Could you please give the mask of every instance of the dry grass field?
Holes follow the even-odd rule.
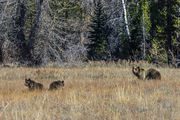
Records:
[[[99,63],[91,64],[79,67],[69,67],[55,68],[51,67],[39,68],[26,68],[22,67],[16,68],[0,68],[0,120],[180,120],[180,69],[166,68],[156,68],[162,73],[162,80],[152,81],[145,81],[139,80],[132,74],[131,69],[132,66],[112,63],[107,64]],[[37,91],[29,92],[27,88],[24,85],[24,78],[31,78],[36,81],[43,83],[45,88],[41,91]],[[54,80],[65,80],[65,88],[55,91],[48,91],[48,85]],[[143,65],[147,68],[152,67],[151,65]]]

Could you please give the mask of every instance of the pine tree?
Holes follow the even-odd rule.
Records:
[[[143,38],[142,47],[143,59],[145,60],[149,60],[148,57],[149,59],[148,55],[149,56],[150,40],[150,30],[151,26],[150,15],[150,8],[149,4],[150,6],[149,0],[141,0],[142,4],[142,22]]]
[[[157,62],[165,62],[167,61],[167,57],[165,47],[166,31],[165,32],[166,26],[166,0],[163,0],[159,1],[151,1],[150,4],[150,18],[151,22],[150,35],[151,51],[150,49],[150,61]]]
[[[151,1],[150,6],[151,25],[151,31],[150,29],[151,39],[151,48],[152,46],[151,53],[151,59],[160,62],[164,62],[170,64],[172,61],[172,53],[178,53],[176,49],[175,51],[178,42],[177,38],[178,36],[177,34],[179,30],[178,19],[179,0],[162,0],[160,1]]]
[[[107,36],[108,36],[106,27],[107,17],[103,9],[103,4],[102,6],[101,0],[98,0],[98,1],[95,7],[94,16],[92,18],[92,22],[90,26],[91,29],[89,37],[91,43],[90,44],[88,47],[89,48],[88,55],[89,59],[94,60],[99,60],[106,59],[107,57],[107,39],[108,41]]]
[[[142,24],[142,3],[140,2],[136,3],[132,3],[131,5],[131,9],[129,10],[130,12],[131,17],[130,24],[131,37],[130,44],[130,48],[132,52],[131,52],[133,56],[133,58],[137,60],[138,59],[140,59],[142,54],[141,53],[141,45],[143,37]]]
[[[167,14],[166,23],[167,24],[165,29],[166,31],[166,49],[168,61],[168,64],[171,64],[172,62],[172,58],[173,60],[171,53],[174,53],[173,47],[177,42],[177,37],[176,33],[180,32],[178,30],[180,26],[178,24],[179,15],[178,17],[179,11],[178,12],[180,3],[178,0],[167,0],[166,6],[167,10]]]

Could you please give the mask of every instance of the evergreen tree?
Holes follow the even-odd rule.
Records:
[[[152,46],[151,53],[151,58],[152,60],[156,60],[158,62],[162,62],[170,64],[172,61],[172,53],[174,54],[178,53],[176,49],[177,47],[178,39],[177,41],[178,37],[177,33],[179,33],[178,17],[179,1],[177,0],[163,0],[159,1],[151,1],[150,5],[150,9],[151,27],[150,31],[151,37],[151,48]]]
[[[150,4],[150,18],[151,22],[150,35],[151,51],[150,49],[150,61],[155,62],[166,62],[167,60],[167,56],[165,47],[166,31],[165,32],[166,28],[166,0],[163,0],[159,1],[151,1]]]
[[[174,53],[173,47],[173,45],[174,47],[177,42],[177,37],[176,33],[177,33],[180,31],[178,30],[180,26],[178,24],[179,14],[179,10],[178,12],[180,3],[178,0],[167,0],[166,6],[167,12],[166,24],[167,24],[165,29],[166,31],[166,47],[168,62],[168,64],[172,63],[172,58],[173,60],[171,53]]]
[[[95,7],[94,16],[92,18],[92,22],[90,26],[91,29],[89,37],[91,43],[90,44],[88,47],[89,49],[88,54],[89,59],[94,60],[99,60],[106,59],[107,57],[107,44],[108,38],[107,40],[108,33],[107,35],[108,30],[106,28],[107,17],[104,10],[103,11],[103,6],[101,2],[101,0],[98,0],[96,5]]]
[[[137,59],[136,60],[141,58],[142,54],[141,53],[141,45],[143,37],[142,24],[142,3],[140,2],[135,2],[131,3],[131,5],[129,11],[131,17],[130,22],[130,30],[131,36],[130,45],[131,53],[133,57],[133,59]]]
[[[142,4],[142,22],[143,38],[142,48],[143,54],[143,59],[145,60],[149,60],[148,57],[149,59],[148,55],[149,57],[150,42],[150,30],[151,26],[150,15],[150,5],[149,0],[141,0]]]

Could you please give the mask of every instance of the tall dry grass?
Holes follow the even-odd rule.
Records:
[[[136,79],[131,72],[131,66],[112,63],[107,64],[103,63],[93,63],[79,67],[74,67],[54,68],[50,67],[42,68],[0,68],[0,120],[180,120],[180,69],[164,68],[157,68],[162,74],[162,81],[144,81]],[[45,89],[42,91],[29,92],[24,85],[24,78],[30,78],[44,84]],[[65,88],[55,91],[48,91],[48,85],[54,80],[65,80]],[[147,68],[152,65],[143,64]]]

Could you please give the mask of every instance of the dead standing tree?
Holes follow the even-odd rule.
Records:
[[[18,18],[17,17],[18,12],[17,11],[19,3],[18,5],[18,2],[20,1],[12,0],[4,0],[0,1],[0,46],[1,62],[7,63],[8,62],[15,62],[19,61],[19,51],[18,47],[16,43],[17,42],[16,37],[17,39],[17,33],[19,30],[19,28],[16,22],[14,21]]]
[[[37,38],[39,30],[40,24],[40,20],[42,9],[41,9],[43,1],[44,0],[36,0],[36,10],[35,10],[36,12],[34,21],[31,29],[30,32],[28,45],[29,55],[28,57],[31,62],[33,62],[30,64],[36,64],[36,65],[41,63],[40,58],[34,57],[33,57],[35,53],[34,51],[34,47],[35,41]]]

